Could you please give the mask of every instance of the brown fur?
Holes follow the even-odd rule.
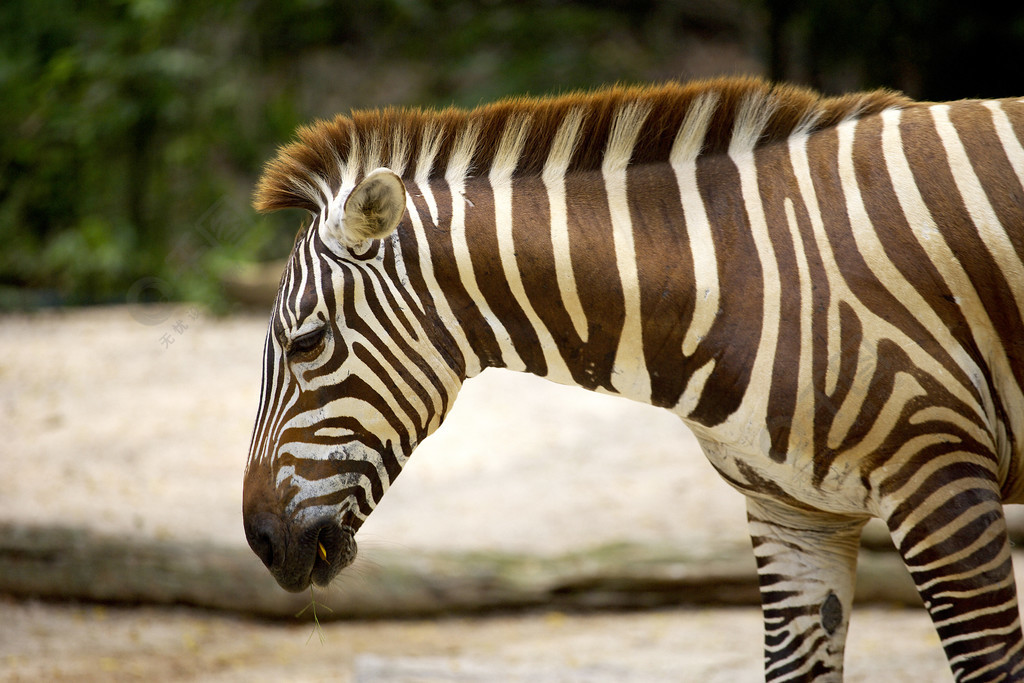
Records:
[[[391,108],[353,112],[351,116],[339,115],[332,121],[319,121],[298,130],[297,140],[281,148],[276,158],[267,164],[256,190],[255,207],[262,212],[294,207],[318,212],[319,206],[307,189],[310,178],[319,177],[336,193],[341,183],[342,163],[348,163],[353,134],[359,138],[360,165],[386,165],[392,157],[392,148],[396,135],[405,143],[404,179],[418,175],[415,165],[421,140],[431,128],[442,132],[441,148],[430,170],[430,177],[442,176],[457,139],[470,122],[481,127],[469,174],[486,175],[509,117],[528,113],[531,118],[527,144],[516,167],[516,176],[540,174],[559,125],[569,110],[581,107],[587,114],[568,173],[599,168],[614,114],[625,101],[643,101],[651,106],[629,163],[640,164],[666,161],[689,104],[698,96],[711,90],[720,96],[701,153],[716,154],[727,149],[740,103],[750,96],[761,95],[773,111],[757,146],[785,139],[810,117],[815,117],[814,129],[827,128],[845,119],[876,113],[887,108],[905,106],[910,101],[900,94],[884,90],[827,98],[807,89],[786,85],[772,85],[756,78],[723,78],[684,84],[673,82],[657,86],[617,87],[544,98],[521,97],[502,100],[470,110],[450,108],[439,111]],[[374,160],[364,158],[375,139],[379,141],[381,158]],[[360,174],[373,169],[363,167]]]

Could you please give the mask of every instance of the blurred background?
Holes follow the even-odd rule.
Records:
[[[695,78],[721,74],[757,74],[813,86],[829,93],[883,86],[928,100],[1024,94],[1024,4],[939,0],[601,0],[595,2],[462,0],[228,0],[216,3],[162,0],[5,0],[0,11],[0,308],[190,299],[223,311],[232,299],[222,284],[224,270],[236,263],[284,257],[299,219],[296,215],[257,217],[249,208],[250,193],[261,166],[301,122],[375,105],[473,105],[509,94],[543,94],[608,83]]]
[[[761,616],[741,497],[718,478],[683,425],[666,412],[509,373],[491,373],[469,383],[444,427],[421,447],[360,533],[361,559],[327,591],[285,595],[244,543],[240,513],[241,479],[260,381],[259,362],[269,304],[301,214],[255,215],[249,199],[262,165],[305,121],[378,105],[472,106],[507,95],[556,93],[606,84],[751,74],[808,85],[830,94],[886,86],[923,100],[1024,96],[1024,4],[941,0],[601,0],[587,3],[550,0],[224,0],[218,3],[162,0],[3,0],[0,4],[0,552],[0,680],[79,680],[628,681],[761,679]],[[860,561],[858,600],[847,658],[849,681],[941,680],[949,671],[924,610],[892,610],[917,598],[883,530],[868,536]],[[328,648],[310,647],[311,619],[341,619],[319,633]],[[619,611],[684,606],[688,614]],[[1024,519],[1017,514],[1013,538],[1024,543]]]

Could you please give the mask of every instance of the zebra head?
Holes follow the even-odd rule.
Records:
[[[247,542],[283,588],[296,592],[313,584],[326,585],[356,557],[355,533],[398,474],[415,445],[439,425],[461,383],[462,375],[443,361],[420,303],[402,284],[408,281],[397,228],[405,215],[406,189],[398,175],[381,167],[336,194],[298,236],[282,279],[266,338],[261,396],[244,480],[243,515]]]

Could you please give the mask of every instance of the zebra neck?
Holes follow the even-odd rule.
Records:
[[[716,264],[689,244],[677,175],[669,164],[654,164],[616,173],[589,171],[560,178],[526,177],[500,182],[485,177],[410,188],[410,210],[421,270],[437,311],[466,362],[467,377],[489,366],[531,372],[553,381],[670,407],[679,401],[689,375],[684,350],[693,353],[716,315],[718,292]],[[652,373],[648,367],[669,367],[670,373]],[[699,276],[702,296],[696,297]]]

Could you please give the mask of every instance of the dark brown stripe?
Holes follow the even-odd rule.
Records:
[[[677,404],[686,386],[686,361],[682,352],[682,342],[694,311],[695,292],[693,255],[689,244],[677,182],[671,168],[665,165],[632,167],[628,172],[628,193],[640,287],[644,358],[651,379],[651,403],[656,406],[670,408]]]
[[[501,364],[501,353],[493,332],[476,305],[471,299],[461,279],[451,238],[452,196],[447,184],[443,182],[433,182],[430,187],[438,209],[438,221],[434,226],[427,205],[419,198],[414,198],[424,223],[424,230],[429,248],[435,277],[446,298],[452,310],[459,318],[470,343],[484,367]]]
[[[927,110],[915,110],[906,111],[900,125],[909,164],[924,201],[935,220],[938,228],[958,259],[977,293],[998,337],[1003,340],[1024,340],[1024,325],[1005,274],[1000,269],[982,240],[960,196],[940,140]],[[1012,367],[1017,385],[1024,385],[1024,362],[1016,362]]]
[[[1017,258],[1024,260],[1024,190],[1016,179],[1014,170],[994,128],[991,111],[978,102],[953,103],[949,109],[949,117],[964,147],[974,172],[977,176],[1005,234],[1013,245]]]
[[[984,356],[978,348],[962,309],[953,293],[914,234],[904,215],[887,171],[882,150],[882,122],[880,117],[873,117],[859,122],[853,148],[853,160],[857,182],[861,190],[865,209],[888,258],[907,281],[921,296],[940,319],[963,351],[967,353],[990,380],[989,371]],[[981,402],[982,398],[967,373],[929,331],[921,337],[922,328],[918,326],[914,331],[915,338],[932,357],[939,361],[949,374]]]
[[[785,462],[788,453],[791,426],[799,392],[811,387],[800,387],[798,370],[802,353],[809,353],[810,349],[802,349],[802,328],[811,323],[802,319],[802,289],[794,244],[785,210],[784,198],[799,191],[785,147],[773,146],[762,150],[755,155],[758,184],[766,198],[763,203],[769,235],[774,251],[779,277],[780,301],[777,343],[767,407],[766,424],[770,440],[769,455],[775,462]]]
[[[469,252],[477,283],[487,305],[508,333],[517,355],[524,361],[527,371],[542,376],[547,374],[547,366],[536,331],[510,289],[501,260],[496,229],[496,216],[493,192],[488,182],[481,179],[468,181],[466,194],[472,198],[472,203],[466,205],[466,235]]]
[[[614,362],[625,318],[624,296],[616,264],[613,235],[607,197],[601,175],[596,170],[569,176],[566,180],[566,193],[569,241],[572,245],[571,258],[579,298],[588,323],[588,339],[576,361],[579,367],[578,373],[583,379],[581,386],[588,389],[602,388],[615,392],[611,379]]]
[[[417,350],[409,345],[390,321],[385,310],[385,305],[390,306],[393,302],[382,303],[377,297],[370,295],[366,300],[372,319],[368,321],[355,321],[346,313],[345,318],[350,322],[349,327],[366,339],[369,344],[404,382],[403,390],[392,394],[404,401],[404,394],[415,393],[427,407],[426,424],[433,415],[434,395],[447,396],[447,390],[428,360],[421,357]],[[432,387],[432,393],[410,372],[406,362],[410,362],[420,369]],[[420,431],[417,437],[423,437],[426,426],[414,410],[408,413],[411,421]],[[373,371],[385,385],[392,385],[391,374],[378,367]],[[364,281],[363,285],[372,294],[373,277],[365,271],[358,271]],[[396,348],[402,353],[401,357],[391,349]],[[376,366],[378,361],[372,360],[372,366]],[[361,356],[365,363],[371,362]],[[351,305],[346,302],[346,309]]]
[[[1012,130],[1017,140],[1024,145],[1024,101],[1016,99],[1006,99],[1000,101],[1003,112],[1007,115]]]
[[[763,310],[763,273],[741,194],[738,170],[728,157],[708,157],[698,168],[698,186],[707,211],[715,246],[720,287],[720,311],[708,334],[692,356],[688,368],[691,372],[714,359],[715,366],[705,385],[705,389],[690,417],[705,427],[712,427],[726,420],[740,405],[749,385],[754,360],[760,340]]]
[[[434,346],[459,377],[465,377],[466,360],[450,331],[437,317],[437,306],[433,296],[441,296],[440,292],[433,292],[429,289],[423,276],[420,261],[420,247],[415,232],[410,224],[403,222],[397,230],[401,255],[409,285],[400,288],[406,309],[418,317],[425,331],[429,335]],[[424,223],[424,231],[430,230],[429,212],[417,186],[406,186],[414,205],[414,209]],[[403,281],[392,264],[388,272],[398,284]],[[439,391],[445,402],[445,413],[450,407],[450,398],[445,391]],[[418,313],[421,305],[424,309],[422,314]],[[429,250],[429,245],[424,245],[425,250]],[[414,298],[412,292],[419,296]]]
[[[573,379],[578,385],[590,388],[582,360],[583,341],[577,332],[562,299],[555,268],[554,248],[551,236],[551,218],[546,189],[541,179],[535,176],[519,178],[514,183],[512,219],[513,223],[513,243],[517,260],[523,279],[524,290],[539,319],[551,334]],[[569,259],[582,247],[571,242]]]
[[[411,454],[413,447],[426,436],[427,427],[433,416],[433,403],[429,395],[382,342],[371,338],[370,342],[373,352],[361,343],[353,344],[353,353],[386,387],[400,389],[390,393],[398,407],[405,414],[408,423],[414,426],[415,434],[409,434],[408,429],[395,414],[395,421],[388,420],[401,440],[400,451],[406,454]],[[408,394],[416,394],[426,406],[426,415],[421,417],[408,398]],[[399,374],[399,383],[397,387],[378,359],[376,353]],[[392,410],[382,396],[372,403],[379,410],[390,417]]]
[[[318,496],[302,500],[296,507],[295,514],[304,509],[322,506],[331,507],[336,507],[348,501],[354,501],[360,513],[364,518],[370,515],[380,499],[370,500],[363,486],[349,486]],[[354,517],[348,524],[354,531],[361,525],[362,520]]]

